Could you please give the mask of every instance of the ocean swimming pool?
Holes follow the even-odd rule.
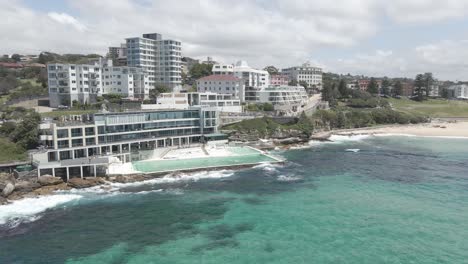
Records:
[[[256,164],[270,162],[279,162],[282,160],[264,154],[257,150],[247,147],[229,147],[228,149],[232,154],[232,156],[213,157],[209,157],[186,159],[160,160],[150,160],[133,162],[132,165],[135,171],[146,173],[154,173],[170,171],[179,171],[203,168],[211,168],[243,165]]]

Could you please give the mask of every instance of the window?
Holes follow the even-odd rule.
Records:
[[[85,129],[85,134],[86,136],[90,136],[95,135],[94,127],[88,127],[86,128]]]
[[[86,138],[86,144],[87,146],[91,145],[95,145],[95,138]]]
[[[57,131],[57,137],[60,138],[67,138],[68,136],[68,129],[60,129],[58,130]]]
[[[81,139],[73,139],[72,142],[72,147],[84,146],[83,145],[83,140]]]
[[[64,148],[68,148],[69,146],[69,141],[67,140],[60,140],[56,143],[58,143],[58,148],[60,149]]]
[[[71,136],[74,137],[79,137],[83,135],[82,133],[82,129],[80,128],[72,128],[71,131]]]

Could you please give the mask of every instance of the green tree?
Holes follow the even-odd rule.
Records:
[[[342,97],[346,97],[348,94],[346,82],[344,79],[341,79],[338,85],[338,90],[340,94]]]
[[[279,70],[274,66],[271,65],[264,68],[264,70],[268,72],[271,75],[278,74]]]
[[[298,84],[297,80],[290,80],[288,84],[290,86],[297,86]]]
[[[389,96],[390,94],[390,88],[391,84],[388,78],[387,77],[384,77],[383,81],[382,79],[382,93],[385,95]]]
[[[303,110],[296,124],[299,129],[308,137],[310,137],[313,132],[314,129],[312,121],[310,118],[309,119]]]
[[[371,94],[375,96],[376,95],[378,95],[379,91],[379,89],[376,81],[373,77],[370,79],[370,83],[369,83],[367,91]]]
[[[301,82],[300,80],[298,84],[303,87],[307,90],[309,87],[308,88],[308,83],[307,82],[302,80]]]
[[[149,91],[149,97],[154,100],[162,93],[166,93],[170,92],[170,89],[166,86],[162,84],[156,84],[154,88]]]
[[[11,57],[11,59],[15,62],[19,62],[21,60],[21,56],[18,54],[13,54]]]
[[[393,94],[396,96],[401,96],[403,92],[403,86],[401,82],[401,81],[398,80],[395,84],[393,90]]]
[[[425,86],[426,90],[426,96],[429,97],[431,90],[431,88],[435,80],[434,81],[433,74],[429,72],[428,73],[424,73],[423,77],[424,77]]]
[[[423,74],[418,74],[415,79],[415,83],[414,83],[416,95],[417,95],[417,99],[418,101],[422,101],[424,99],[425,85],[426,82]]]
[[[35,148],[38,144],[38,126],[41,120],[41,118],[39,114],[35,112],[30,112],[24,116],[22,120],[18,123],[16,127],[10,135],[10,139],[14,142],[25,149],[31,149]]]
[[[263,110],[266,111],[274,111],[274,106],[270,103],[264,103],[263,106]]]
[[[198,79],[202,77],[208,76],[212,74],[212,69],[213,65],[209,64],[203,64],[197,63],[193,65],[193,66],[190,70],[189,75],[190,73],[191,78],[196,79]]]

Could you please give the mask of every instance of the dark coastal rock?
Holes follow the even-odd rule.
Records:
[[[5,187],[3,189],[2,193],[3,197],[7,197],[14,191],[15,187],[15,185],[10,182],[8,183],[7,183]]]
[[[5,198],[1,196],[0,197],[0,205],[4,205],[8,204],[8,200]]]
[[[8,183],[15,184],[16,180],[13,174],[5,173],[0,173],[0,191],[1,191],[6,187]]]
[[[79,189],[92,187],[106,183],[105,182],[105,180],[101,178],[97,177],[96,178],[92,177],[88,177],[90,178],[82,178],[84,179],[78,178],[74,178],[70,179],[67,183],[69,187]]]
[[[309,140],[297,137],[293,137],[291,138],[279,139],[275,139],[274,142],[276,144],[280,144],[284,145],[295,144],[306,142]]]
[[[44,186],[35,190],[31,193],[26,194],[25,196],[32,196],[49,195],[54,193],[52,192],[63,190],[68,190],[72,189],[65,183],[63,182],[60,184],[45,186]]]
[[[37,182],[42,186],[44,186],[57,185],[63,183],[63,182],[62,178],[58,177],[48,176],[43,176],[39,177],[39,178]]]
[[[36,189],[40,188],[42,185],[36,181],[17,181],[15,185],[15,191],[21,192],[25,193],[34,191]]]
[[[143,175],[126,175],[128,176],[118,175],[120,176],[116,176],[113,180],[113,182],[122,183],[131,183],[135,182],[147,180],[146,179]]]

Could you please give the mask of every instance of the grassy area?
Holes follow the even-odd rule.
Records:
[[[432,99],[421,102],[419,102],[404,98],[400,99],[393,99],[389,99],[389,100],[393,107],[397,110],[417,114],[421,114],[432,117],[468,117],[468,102],[462,101],[449,100],[439,99]]]
[[[91,110],[57,110],[49,112],[41,113],[41,117],[53,117],[51,118],[57,117],[71,115],[75,115],[90,114],[98,112],[98,110],[93,109]]]
[[[16,161],[22,161],[27,160],[27,153],[25,150],[18,146],[16,144],[5,138],[0,138],[0,163],[4,163]]]

